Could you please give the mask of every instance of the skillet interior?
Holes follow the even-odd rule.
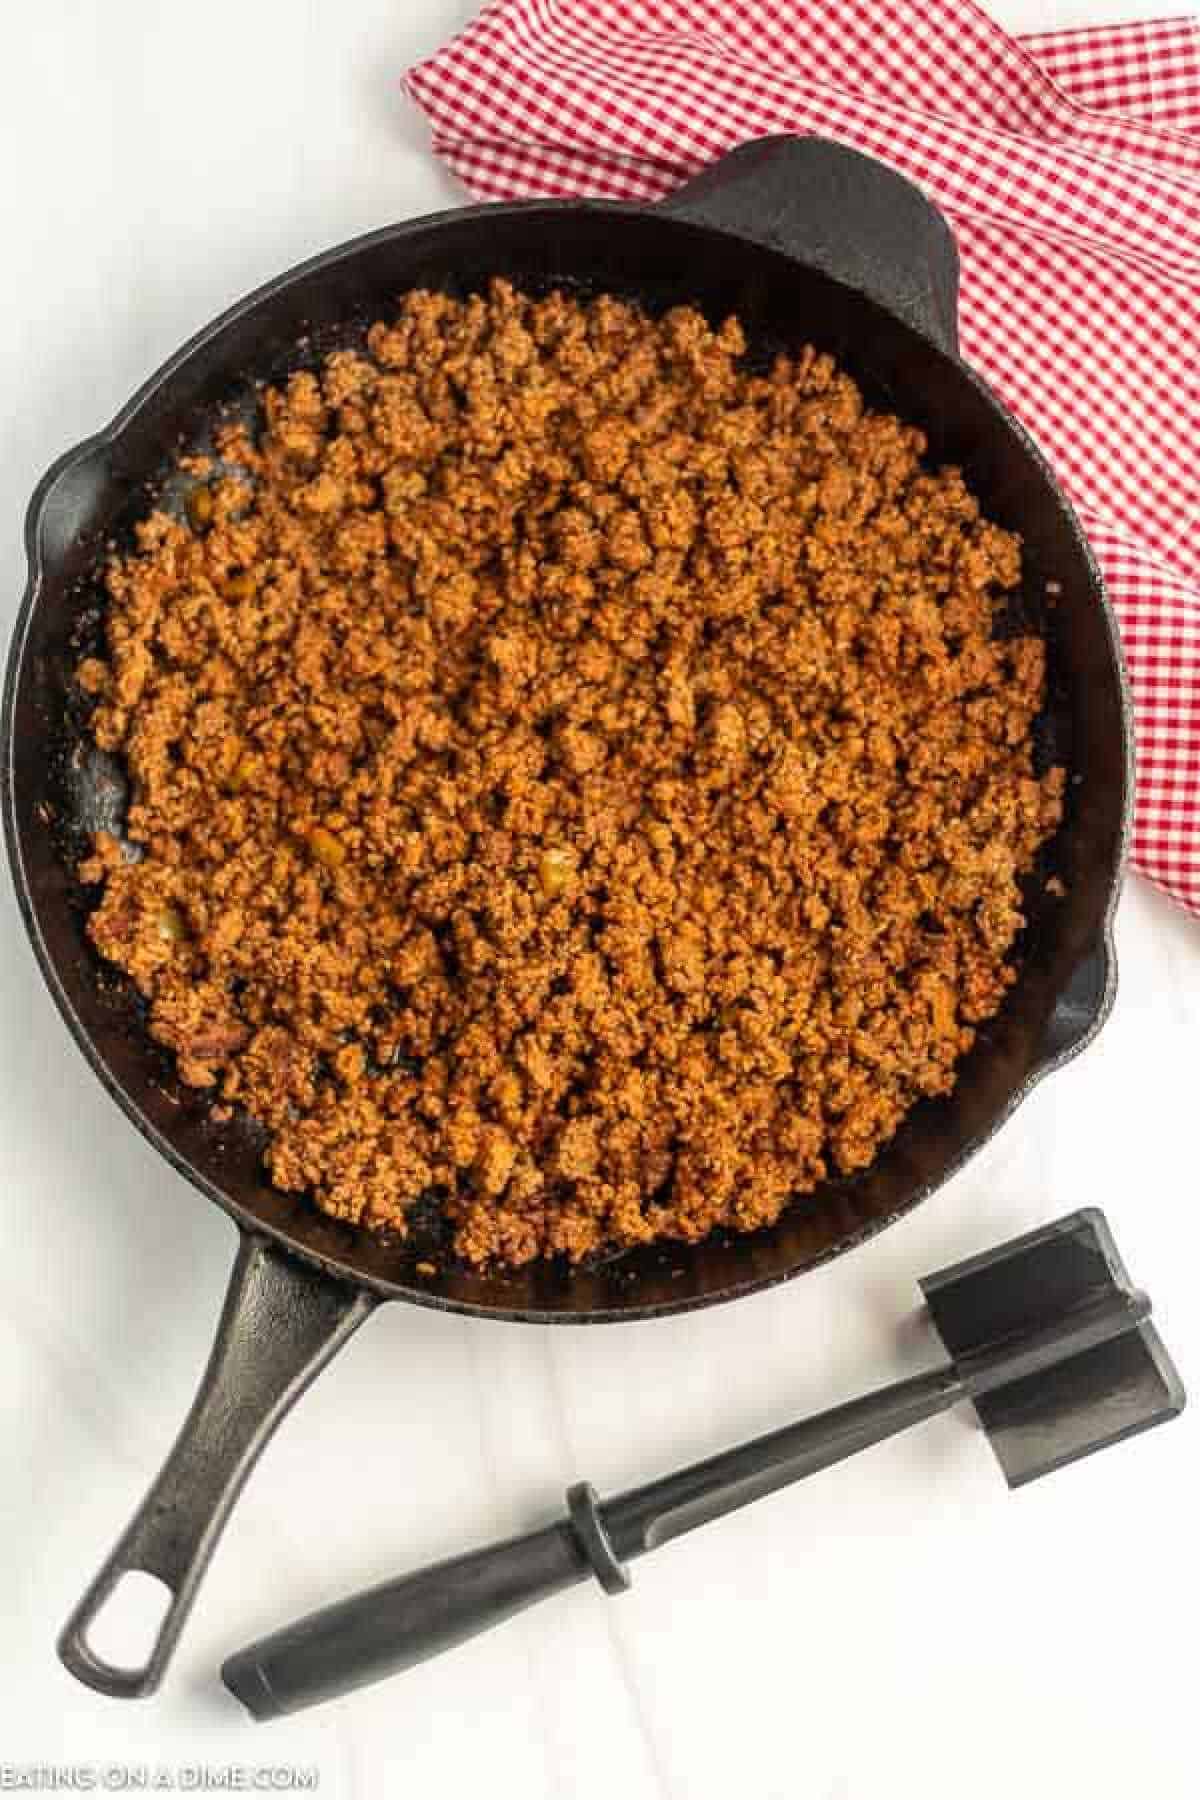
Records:
[[[50,987],[89,1059],[130,1116],[179,1169],[242,1222],[266,1230],[312,1261],[422,1303],[548,1320],[624,1317],[704,1303],[783,1279],[851,1245],[909,1209],[967,1156],[1066,1048],[1078,1048],[1054,1007],[1083,959],[1104,945],[1120,867],[1129,777],[1119,658],[1095,569],[1074,520],[1027,440],[962,366],[872,301],[779,253],[682,219],[612,205],[538,203],[464,210],[378,232],[293,271],[231,310],[160,371],[111,428],[50,471],[30,514],[32,586],[11,662],[6,744],[11,765],[7,809],[21,898]],[[796,1201],[776,1227],[749,1237],[639,1251],[572,1273],[551,1265],[492,1275],[449,1266],[428,1280],[413,1271],[431,1247],[425,1230],[404,1246],[356,1233],[268,1187],[260,1171],[261,1136],[247,1123],[215,1127],[143,1032],[133,991],[106,972],[84,937],[85,911],[65,858],[82,831],[111,820],[120,792],[81,736],[70,673],[98,626],[97,564],[158,493],[177,451],[204,442],[217,410],[252,398],[249,378],[271,380],[352,340],[406,288],[425,284],[464,294],[498,273],[534,292],[556,285],[635,296],[654,311],[686,300],[715,318],[737,311],[757,358],[809,339],[834,353],[875,403],[925,427],[932,459],[958,461],[988,514],[1025,539],[1025,582],[1020,608],[1049,638],[1051,685],[1039,753],[1070,768],[1068,814],[1039,874],[1058,873],[1068,893],[1051,901],[1034,882],[1020,979],[1001,1014],[980,1035],[951,1097],[921,1104],[867,1173]],[[1106,1009],[1112,982],[1102,954],[1084,981],[1075,1041],[1090,1035]]]

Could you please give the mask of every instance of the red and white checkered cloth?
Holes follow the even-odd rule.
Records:
[[[1039,440],[1081,514],[1119,616],[1136,709],[1138,758],[1133,864],[1181,903],[1200,913],[1200,32],[1187,18],[1012,39],[969,0],[492,0],[473,25],[405,77],[408,90],[432,123],[435,149],[479,198],[588,194],[653,201],[741,140],[782,131],[828,135],[891,164],[930,193],[953,223],[962,262],[961,349]]]

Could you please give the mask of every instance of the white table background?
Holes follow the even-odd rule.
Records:
[[[987,1152],[915,1215],[851,1257],[782,1290],[686,1318],[584,1331],[489,1325],[396,1305],[382,1310],[319,1382],[268,1450],[232,1518],[163,1692],[148,1704],[108,1702],[76,1685],[54,1660],[53,1636],[173,1439],[204,1361],[235,1243],[232,1228],[136,1137],[85,1067],[43,991],[4,879],[0,963],[0,1403],[8,1464],[0,1495],[0,1767],[49,1763],[316,1767],[322,1796],[488,1792],[499,1800],[878,1800],[1184,1799],[1198,1793],[1194,1722],[1199,1426],[1196,1415],[1010,1496],[981,1436],[955,1415],[640,1562],[632,1593],[613,1603],[589,1586],[397,1681],[280,1725],[253,1727],[216,1681],[220,1657],[255,1634],[368,1582],[550,1516],[575,1477],[611,1490],[917,1367],[930,1350],[911,1324],[917,1275],[1081,1204],[1101,1204],[1185,1374],[1200,1386],[1199,925],[1135,881],[1119,912],[1121,987],[1114,1017],[1095,1048],[1039,1091]],[[10,10],[0,71],[0,607],[14,612],[23,580],[21,517],[36,476],[61,449],[105,420],[150,369],[227,302],[299,258],[378,224],[456,202],[397,86],[399,72],[470,16],[466,0],[29,1]],[[1136,0],[993,1],[1003,22],[1028,29],[1131,16]]]

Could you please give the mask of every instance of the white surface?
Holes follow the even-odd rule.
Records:
[[[264,1456],[223,1540],[164,1692],[142,1706],[105,1701],[72,1683],[52,1656],[53,1635],[174,1437],[205,1355],[234,1245],[232,1228],[139,1142],[73,1050],[37,975],[4,880],[0,1023],[0,1173],[6,1253],[0,1275],[0,1402],[10,1462],[0,1501],[0,1765],[103,1764],[316,1766],[322,1795],[485,1793],[524,1800],[877,1800],[1038,1800],[1196,1794],[1193,1724],[1198,1415],[1010,1497],[983,1441],[958,1417],[943,1420],[639,1563],[633,1593],[614,1603],[585,1588],[401,1680],[276,1727],[252,1727],[215,1680],[220,1657],[252,1635],[366,1582],[548,1516],[581,1474],[610,1490],[916,1366],[915,1276],[1084,1202],[1103,1205],[1185,1374],[1200,1384],[1197,1050],[1200,1024],[1200,926],[1136,883],[1120,909],[1121,990],[1114,1018],[1094,1050],[1039,1091],[985,1156],[910,1219],[827,1271],[744,1303],[658,1324],[547,1332],[386,1307],[321,1379]],[[21,514],[37,474],[60,449],[99,424],[194,327],[277,268],[373,225],[455,201],[396,90],[396,75],[468,15],[457,0],[94,5],[44,0],[13,9],[0,76],[2,606],[13,610],[22,584]],[[1130,15],[1131,0],[996,7],[1007,23],[1030,27]]]

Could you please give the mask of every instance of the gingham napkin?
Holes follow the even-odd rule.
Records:
[[[962,262],[961,349],[1039,440],[1080,512],[1119,616],[1135,702],[1138,758],[1133,864],[1171,895],[1200,913],[1200,32],[1188,18],[1012,39],[969,0],[496,0],[444,49],[406,74],[406,88],[433,125],[434,147],[477,197],[594,195],[655,200],[738,141],[772,132],[822,133],[888,162],[929,192],[953,222]]]

